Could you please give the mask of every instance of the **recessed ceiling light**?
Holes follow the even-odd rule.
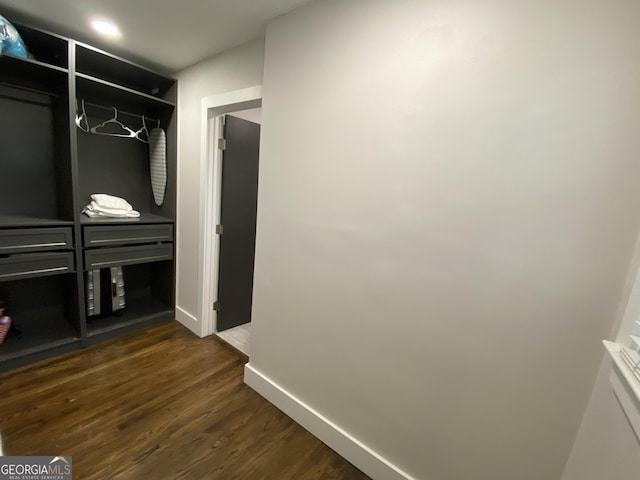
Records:
[[[98,19],[91,22],[91,27],[96,31],[102,34],[115,37],[115,36],[119,36],[120,32],[117,26],[111,22],[102,19]]]

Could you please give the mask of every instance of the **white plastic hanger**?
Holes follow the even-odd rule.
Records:
[[[114,111],[114,117],[100,124],[93,127],[90,131],[95,134],[109,136],[128,138],[135,138],[137,133],[117,120],[118,113],[116,108],[112,107]],[[120,131],[115,133],[106,131],[100,131],[100,130],[110,125],[114,125],[119,127]]]
[[[76,113],[75,122],[78,128],[87,133],[89,133],[90,129],[85,109],[85,105],[84,100],[81,101],[82,109],[82,114],[78,116],[78,102],[76,99]]]
[[[149,132],[146,126],[145,117],[146,116],[142,115],[142,126],[135,134],[135,138],[143,142],[148,144],[149,142]]]

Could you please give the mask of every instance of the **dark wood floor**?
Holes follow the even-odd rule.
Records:
[[[73,455],[73,478],[80,479],[272,479],[363,479],[367,477],[244,384],[242,380],[246,357],[216,338],[199,339],[177,322],[171,322],[116,340],[0,375],[0,431],[4,455]]]

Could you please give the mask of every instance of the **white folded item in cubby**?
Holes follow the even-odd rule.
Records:
[[[98,205],[103,208],[109,209],[128,210],[133,210],[132,205],[128,203],[125,199],[118,197],[106,194],[92,194],[91,199]]]
[[[89,205],[85,206],[82,212],[83,213],[90,217],[101,217],[124,218],[136,218],[140,217],[140,213],[135,210],[126,210],[109,208],[105,208],[100,206],[93,200]]]

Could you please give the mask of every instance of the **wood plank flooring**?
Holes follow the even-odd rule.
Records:
[[[170,322],[131,335],[0,375],[0,437],[4,455],[72,455],[74,479],[256,479],[298,480],[311,479],[338,479],[359,480],[367,477],[243,383],[243,367],[248,359],[215,336],[199,339],[177,322]]]

